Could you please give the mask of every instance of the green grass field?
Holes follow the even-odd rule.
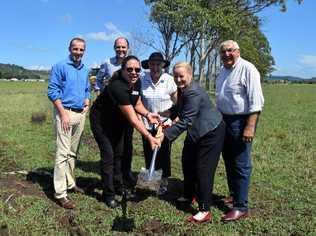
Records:
[[[111,210],[98,200],[101,191],[98,170],[98,149],[93,139],[87,122],[81,145],[76,171],[77,181],[88,193],[84,195],[69,195],[76,202],[77,208],[71,211],[60,208],[53,200],[52,175],[55,144],[54,128],[52,118],[52,106],[46,95],[46,83],[22,83],[0,82],[0,118],[0,235],[123,235],[127,234],[138,235],[236,235],[240,234],[267,235],[316,235],[316,173],[316,85],[264,85],[265,107],[261,116],[253,149],[253,172],[250,196],[251,217],[235,223],[223,224],[220,220],[224,210],[220,207],[212,207],[213,223],[201,225],[189,225],[183,221],[190,213],[176,206],[174,199],[181,194],[181,183],[182,177],[180,160],[183,136],[173,144],[171,191],[166,197],[160,199],[153,195],[143,194],[136,200],[127,202],[127,218],[122,217],[122,209]],[[221,160],[216,173],[214,194],[222,196],[227,194],[225,171]],[[135,134],[134,144],[133,171],[138,172],[144,164],[139,134]],[[43,113],[46,118],[43,122],[32,122],[32,115]],[[23,169],[26,173],[16,173]]]

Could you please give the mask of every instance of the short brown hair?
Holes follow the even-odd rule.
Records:
[[[83,38],[77,37],[73,37],[75,38],[72,38],[69,44],[69,47],[70,49],[74,41],[78,41],[83,42],[86,46],[86,42]]]

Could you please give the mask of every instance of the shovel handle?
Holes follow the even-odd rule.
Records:
[[[154,149],[152,158],[150,166],[149,171],[148,179],[151,180],[152,180],[155,169],[155,165],[157,153],[158,151],[158,147],[154,147],[156,148]],[[154,136],[157,137],[161,136],[162,132],[163,132],[162,130],[162,126],[160,125],[159,124],[157,134]]]
[[[151,162],[148,176],[148,180],[151,181],[153,177],[155,169],[155,162],[158,150],[158,147],[156,147],[153,152],[153,154]]]

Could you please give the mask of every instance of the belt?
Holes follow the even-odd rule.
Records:
[[[82,109],[68,107],[64,107],[64,109],[78,113],[80,113],[84,110]]]

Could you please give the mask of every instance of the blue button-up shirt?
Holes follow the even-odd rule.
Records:
[[[94,89],[97,91],[100,90],[101,92],[104,88],[104,81],[108,80],[112,77],[113,73],[121,68],[121,64],[118,64],[117,59],[116,57],[112,57],[100,66],[100,70],[98,72],[96,76],[96,81]]]
[[[76,66],[69,56],[68,58],[54,65],[52,68],[50,79],[48,86],[48,90],[47,94],[49,99],[53,101],[60,99],[64,107],[68,107],[76,109],[82,109],[84,106],[84,102],[86,99],[90,99],[90,84],[88,78],[89,72],[89,68],[84,65],[85,64],[80,63],[80,65]]]

